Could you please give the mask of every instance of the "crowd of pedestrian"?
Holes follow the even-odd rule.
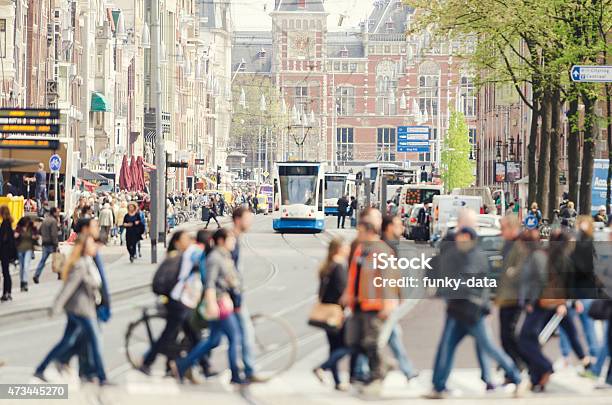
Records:
[[[432,380],[433,389],[427,398],[438,399],[451,396],[447,383],[452,370],[454,353],[466,335],[474,338],[478,362],[486,391],[493,391],[502,386],[511,386],[518,397],[530,388],[534,392],[545,391],[555,368],[543,349],[553,332],[558,329],[560,346],[563,359],[561,367],[569,365],[569,356],[572,351],[580,362],[579,374],[585,378],[600,379],[612,342],[612,328],[605,328],[607,335],[603,341],[598,340],[594,327],[594,320],[612,321],[612,305],[595,270],[596,251],[593,239],[594,221],[590,216],[575,216],[575,228],[554,229],[547,244],[542,242],[537,227],[531,227],[529,221],[522,221],[512,212],[501,218],[503,270],[496,291],[489,288],[462,283],[460,288],[452,292],[439,288],[434,296],[443,299],[446,304],[446,315],[434,362]],[[344,356],[350,356],[349,383],[362,385],[369,392],[379,392],[381,383],[390,367],[381,352],[380,337],[385,324],[402,300],[403,292],[388,286],[374,287],[373,278],[382,274],[373,264],[373,256],[384,253],[398,255],[398,242],[403,232],[403,224],[399,217],[391,215],[382,216],[375,208],[365,208],[359,215],[356,239],[349,246],[339,238],[331,241],[326,259],[319,270],[319,300],[309,318],[309,324],[324,328],[329,345],[329,358],[312,371],[323,383],[325,371],[330,371],[337,390],[346,390],[349,386],[341,380],[338,363]],[[465,209],[459,216],[457,226],[445,236],[435,259],[434,274],[438,277],[458,277],[462,279],[491,274],[490,262],[478,242],[476,213]],[[408,381],[418,375],[405,353],[399,327],[395,322],[388,344]],[[488,319],[497,309],[501,346],[495,342]],[[503,371],[503,382],[496,381],[491,368],[494,363]],[[602,387],[612,388],[612,369],[610,367]],[[542,218],[537,206],[533,205],[529,216]],[[582,342],[579,326],[587,342]]]

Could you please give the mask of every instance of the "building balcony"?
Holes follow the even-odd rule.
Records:
[[[406,42],[406,35],[402,33],[384,34],[376,33],[378,34],[370,34],[368,39],[372,42]]]

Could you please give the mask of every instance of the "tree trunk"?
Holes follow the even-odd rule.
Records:
[[[560,92],[558,89],[553,92],[551,106],[550,152],[549,166],[550,174],[549,181],[548,204],[547,214],[549,219],[553,219],[553,211],[558,208],[559,202],[559,167],[560,153],[559,149],[560,145],[560,136],[562,132],[561,124],[562,105]]]
[[[542,100],[541,113],[540,137],[539,148],[538,172],[537,195],[537,199],[536,200],[542,213],[546,213],[548,204],[549,172],[549,163],[550,149],[549,142],[550,138],[551,116],[551,95],[549,91],[546,91]]]
[[[569,104],[569,111],[568,115],[569,125],[569,132],[567,140],[568,170],[568,188],[569,200],[576,204],[578,201],[578,188],[580,172],[579,170],[580,164],[580,153],[579,155],[580,140],[579,119],[578,110],[579,101],[576,95],[576,99],[572,99]]]
[[[607,142],[608,156],[609,164],[607,177],[606,198],[606,212],[608,216],[610,215],[611,195],[612,171],[612,103],[612,89],[610,88],[610,84],[606,83],[605,87],[606,95],[606,103],[607,125]]]
[[[538,130],[538,122],[541,112],[540,98],[541,98],[539,90],[534,89],[533,96],[533,105],[530,129],[530,132],[528,148],[528,175],[529,179],[528,186],[528,194],[527,201],[524,202],[527,208],[528,206],[537,199],[537,187],[538,181],[536,161]]]
[[[583,94],[582,99],[585,106],[584,131],[584,137],[581,178],[579,201],[579,210],[580,214],[590,215],[592,199],[591,197],[592,189],[593,168],[595,151],[595,142],[597,134],[597,129],[595,111],[596,96],[592,96],[588,94]]]

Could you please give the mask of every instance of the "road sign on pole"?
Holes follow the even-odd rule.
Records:
[[[603,83],[608,82],[612,82],[612,66],[608,66],[602,65],[597,66],[591,65],[592,66],[584,65],[574,65],[571,69],[570,73],[572,81],[577,82],[598,82]]]
[[[430,128],[427,126],[399,126],[397,129],[397,152],[418,153],[426,153],[430,152],[430,145],[429,141],[430,133]]]
[[[51,171],[54,172],[59,172],[61,168],[62,161],[60,156],[58,154],[54,154],[50,157],[49,162],[49,166]]]

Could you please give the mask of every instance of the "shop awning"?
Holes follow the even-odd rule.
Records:
[[[110,112],[111,108],[110,104],[106,98],[103,93],[97,92],[92,92],[91,103],[91,112]]]

